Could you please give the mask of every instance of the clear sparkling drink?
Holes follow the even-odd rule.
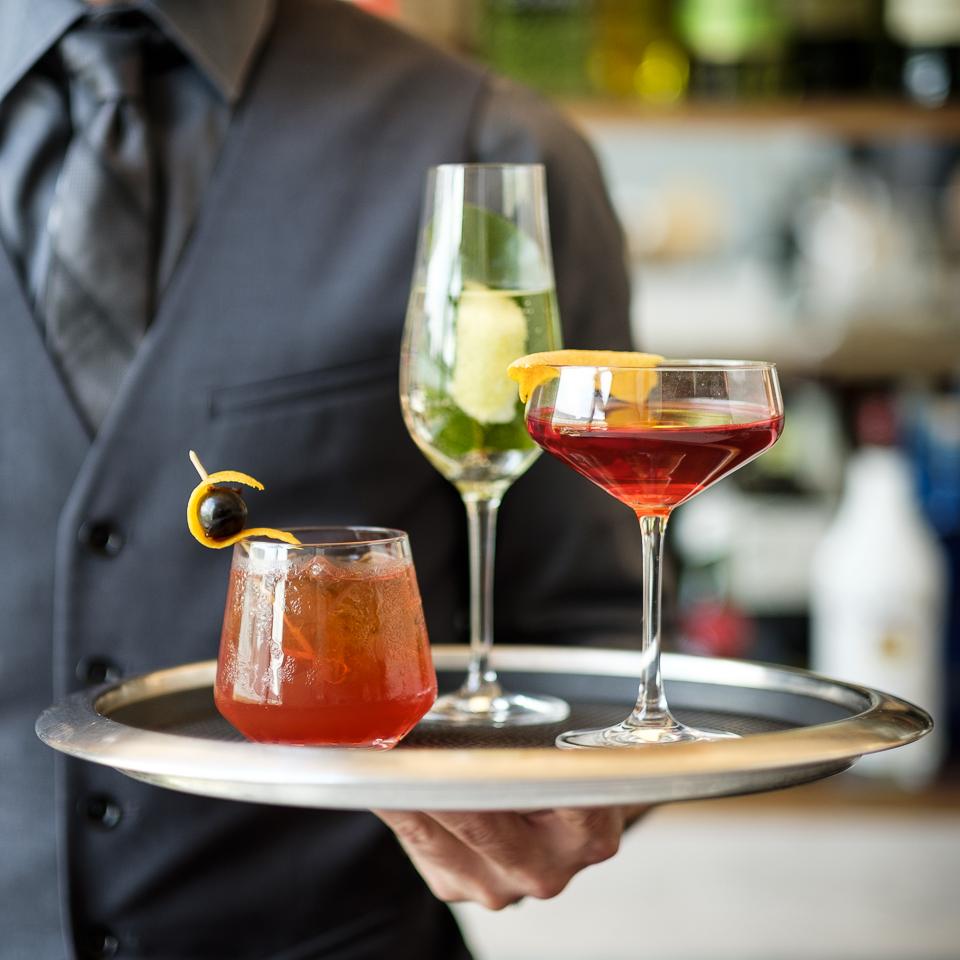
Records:
[[[499,495],[532,464],[540,452],[525,430],[523,405],[518,400],[516,385],[506,376],[506,369],[512,361],[532,350],[551,349],[557,341],[558,318],[554,290],[526,291],[491,289],[475,283],[457,296],[431,304],[422,289],[414,292],[408,312],[414,326],[426,332],[409,374],[409,385],[401,393],[405,421],[414,440],[433,465],[465,494]]]

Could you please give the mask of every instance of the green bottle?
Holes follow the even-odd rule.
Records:
[[[767,99],[782,95],[786,87],[786,64],[784,56],[788,32],[785,12],[781,0],[682,0],[678,12],[678,27],[693,55],[691,87],[696,95],[706,98],[737,99]]]
[[[485,0],[480,32],[480,54],[495,70],[536,89],[553,95],[574,96],[587,93],[586,65],[590,42],[590,0]]]
[[[635,99],[655,105],[669,105],[684,98],[689,80],[689,58],[675,35],[669,0],[595,0],[593,46],[589,60],[589,76],[594,89],[604,96]]]

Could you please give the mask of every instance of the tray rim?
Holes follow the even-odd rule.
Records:
[[[842,720],[753,735],[739,740],[673,744],[642,750],[562,751],[551,748],[413,748],[385,751],[214,741],[129,727],[104,715],[120,707],[160,695],[212,685],[217,662],[210,660],[176,666],[72,694],[44,711],[36,722],[36,733],[45,744],[70,756],[109,766],[149,783],[169,780],[309,788],[451,788],[473,784],[487,788],[495,783],[518,788],[554,784],[621,784],[627,781],[659,781],[671,778],[709,778],[832,766],[840,770],[861,755],[893,748],[917,740],[932,729],[932,720],[924,710],[892,695],[794,668],[745,661],[672,654],[663,655],[663,675],[668,680],[743,687],[795,694],[835,703],[856,712]],[[640,652],[575,647],[502,646],[493,653],[498,669],[637,677]],[[469,648],[458,645],[435,645],[432,650],[438,670],[465,667]],[[190,741],[189,758],[184,751],[184,739]]]

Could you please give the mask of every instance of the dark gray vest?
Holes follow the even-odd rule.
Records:
[[[463,519],[457,499],[409,441],[400,420],[396,370],[424,168],[462,154],[467,122],[481,79],[337,4],[283,3],[267,51],[232,125],[192,237],[114,408],[92,446],[70,406],[6,257],[0,257],[0,542],[4,575],[0,579],[0,958],[62,957],[58,901],[79,954],[94,956],[107,935],[119,939],[124,956],[272,958],[302,942],[324,957],[371,910],[370,930],[431,911],[421,884],[373,817],[268,810],[202,800],[141,786],[100,768],[59,763],[55,809],[54,758],[32,735],[33,718],[47,703],[114,669],[126,675],[215,655],[230,551],[208,552],[191,540],[184,526],[184,502],[195,479],[185,453],[195,447],[210,469],[237,467],[263,479],[268,491],[251,502],[252,516],[274,525],[351,522],[401,525],[410,531],[435,633],[448,639],[457,597],[450,566],[461,545]],[[59,843],[60,891],[57,887],[55,835]]]
[[[398,526],[410,532],[432,640],[460,640],[465,576],[465,517],[457,495],[417,451],[402,425],[397,394],[398,357],[425,169],[433,163],[472,159],[547,160],[559,298],[569,343],[626,347],[627,300],[619,236],[589,151],[551,113],[532,100],[501,101],[501,132],[478,117],[491,91],[484,76],[334,1],[281,0],[274,32],[232,124],[194,231],[115,405],[92,445],[69,403],[6,258],[0,253],[0,692],[0,959],[56,960],[62,956],[61,912],[69,956],[106,956],[118,941],[122,957],[372,960],[457,960],[462,950],[448,913],[433,900],[389,833],[370,815],[270,809],[191,797],[141,785],[99,767],[56,759],[33,735],[34,718],[51,700],[115,672],[128,675],[215,656],[230,554],[202,549],[186,532],[183,507],[196,479],[186,453],[194,447],[209,469],[240,468],[263,480],[268,491],[249,500],[254,521],[276,526],[349,522]],[[637,620],[639,549],[632,569],[618,533],[634,534],[629,515],[570,471],[541,461],[506,497],[497,578],[498,637],[553,643],[574,632],[618,629]]]

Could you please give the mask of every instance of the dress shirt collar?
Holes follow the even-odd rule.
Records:
[[[11,89],[83,14],[86,6],[79,0],[0,0],[0,102],[4,99]]]
[[[229,0],[229,15],[223,15],[227,0],[142,0],[134,5],[153,20],[181,50],[209,79],[224,98],[232,105],[240,97],[257,52],[273,21],[276,0]]]
[[[234,103],[241,94],[257,51],[273,20],[275,0],[229,0],[229,16],[223,16],[225,0],[133,0],[120,6],[137,9],[150,18],[208,79],[227,102]],[[83,0],[0,0],[0,101],[73,24],[91,9]]]

